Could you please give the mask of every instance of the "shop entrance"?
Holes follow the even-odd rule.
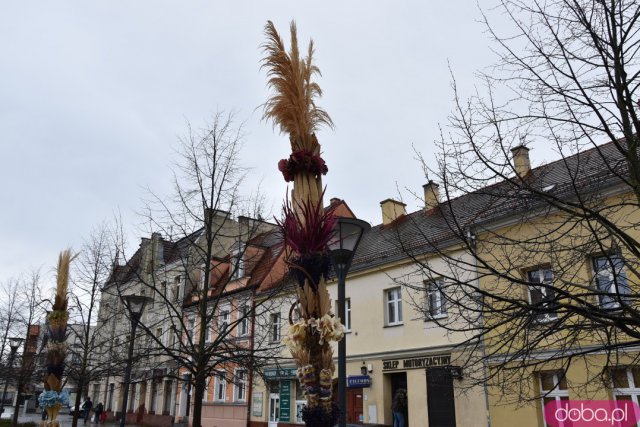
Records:
[[[346,419],[347,423],[360,424],[364,423],[363,412],[363,388],[349,388],[346,395],[347,403],[347,410]]]
[[[410,393],[407,387],[407,376],[406,372],[398,372],[390,374],[391,386],[391,396],[392,402],[396,395],[397,391],[401,389],[405,391],[408,400]],[[410,422],[408,414],[408,409],[407,407],[404,414],[405,418],[405,427],[410,427]]]
[[[454,394],[453,387],[453,380],[450,368],[446,367],[435,367],[431,368],[427,368],[427,399],[428,409],[429,427],[456,427]]]
[[[280,397],[279,393],[271,393],[269,401],[269,420],[268,427],[277,427],[279,421],[280,413]]]

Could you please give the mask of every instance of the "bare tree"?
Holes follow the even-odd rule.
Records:
[[[68,333],[71,344],[68,348],[68,356],[69,362],[66,366],[67,384],[71,383],[75,386],[76,392],[74,408],[79,408],[81,403],[81,397],[89,395],[88,390],[89,383],[108,375],[117,365],[110,363],[99,363],[100,360],[106,360],[110,350],[110,340],[105,337],[109,336],[98,329],[97,320],[102,286],[110,277],[117,254],[120,239],[117,228],[107,223],[103,222],[92,231],[90,236],[85,240],[74,264],[74,271],[71,291],[69,296],[71,316]],[[75,411],[73,417],[73,427],[77,425],[79,411]]]
[[[201,426],[202,403],[209,379],[223,371],[225,381],[238,381],[229,366],[239,366],[249,370],[259,366],[267,356],[276,353],[273,345],[252,346],[246,326],[251,324],[256,311],[263,310],[266,302],[255,304],[251,299],[256,287],[248,281],[248,273],[256,270],[276,240],[275,226],[262,220],[260,197],[243,198],[238,192],[246,171],[237,163],[243,138],[242,126],[237,126],[232,114],[218,113],[209,126],[199,132],[189,127],[188,134],[181,141],[173,176],[174,194],[170,199],[152,193],[143,215],[151,231],[151,239],[143,239],[140,249],[122,266],[118,267],[104,288],[103,303],[108,301],[115,310],[124,310],[120,300],[125,295],[142,294],[150,299],[138,327],[137,350],[134,360],[133,383],[161,376],[187,382],[194,387],[192,425]],[[111,336],[128,336],[129,327],[127,323]]]
[[[411,277],[397,278],[423,295],[415,301],[427,319],[453,332],[465,332],[469,375],[477,367],[477,379],[502,390],[503,398],[519,400],[541,394],[522,379],[539,369],[557,369],[563,372],[582,363],[588,370],[587,382],[598,378],[610,384],[612,367],[633,364],[639,357],[632,349],[640,343],[640,319],[638,308],[639,227],[640,175],[638,102],[640,6],[636,1],[565,0],[541,1],[500,0],[498,12],[510,19],[512,32],[503,35],[484,13],[485,26],[495,42],[499,63],[480,77],[483,84],[469,100],[460,97],[454,79],[455,109],[437,144],[437,167],[431,168],[423,161],[427,178],[436,181],[425,187],[426,211],[407,216],[409,220],[397,225],[400,246],[419,266]],[[529,148],[555,152],[559,160],[537,168],[530,168]],[[434,269],[433,256],[447,261],[447,269]],[[472,257],[459,257],[459,250]]]

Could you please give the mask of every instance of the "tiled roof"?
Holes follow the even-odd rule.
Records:
[[[563,201],[579,193],[583,197],[588,197],[610,186],[622,183],[627,170],[624,158],[614,143],[610,142],[551,163],[532,169],[521,183],[518,177],[496,183],[442,203],[437,208],[427,211],[423,209],[401,217],[389,224],[372,227],[363,237],[353,261],[350,272],[362,270],[407,259],[406,253],[425,254],[433,251],[435,246],[454,241],[467,227],[477,227],[512,215],[535,210],[546,205],[543,199],[535,196],[535,192],[545,192]]]

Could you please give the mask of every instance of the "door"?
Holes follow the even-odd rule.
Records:
[[[455,405],[453,387],[453,380],[450,369],[446,367],[440,367],[436,368],[427,368],[427,401],[428,407],[429,427],[456,427],[455,412]]]
[[[269,401],[269,418],[268,427],[277,427],[280,415],[280,400],[279,393],[271,393]]]
[[[352,388],[347,390],[347,423],[360,424],[364,423],[363,412],[363,388]]]
[[[391,386],[392,393],[391,396],[391,401],[392,403],[398,391],[402,390],[407,397],[409,392],[407,389],[407,372],[398,372],[390,374]],[[408,411],[408,407],[406,407],[404,411],[405,423],[405,427],[411,426]]]

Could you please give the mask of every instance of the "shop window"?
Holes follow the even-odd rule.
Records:
[[[542,418],[544,421],[544,408],[547,403],[554,401],[561,401],[568,400],[569,396],[566,378],[564,372],[559,370],[560,371],[544,371],[539,373],[540,390],[542,398]],[[545,427],[549,425],[544,422]]]
[[[447,316],[447,311],[446,302],[444,294],[444,280],[434,280],[432,281],[426,282],[427,304],[426,310],[427,319],[439,318]]]
[[[534,311],[536,321],[541,322],[547,322],[557,318],[556,308],[555,293],[553,289],[553,272],[548,268],[539,268],[527,272],[527,279],[529,283],[529,300]]]
[[[607,309],[615,309],[620,307],[620,302],[624,300],[629,293],[629,288],[624,267],[624,261],[621,256],[614,254],[592,257],[592,265],[594,272],[595,285],[598,292],[599,303],[602,308]]]
[[[631,401],[636,404],[640,404],[640,367],[635,366],[631,367],[614,368],[611,372],[614,400]]]
[[[401,293],[401,287],[390,289],[385,291],[386,297],[385,296],[386,306],[386,323],[388,326],[401,325],[403,322],[402,306]]]

